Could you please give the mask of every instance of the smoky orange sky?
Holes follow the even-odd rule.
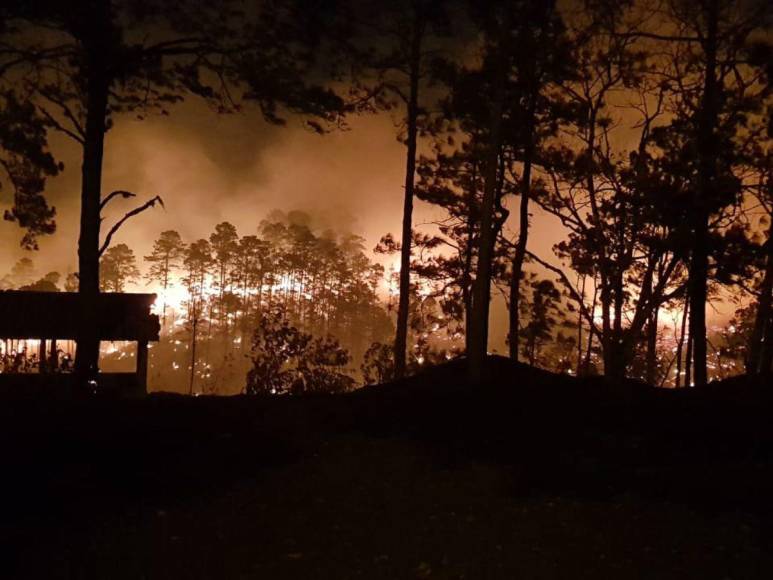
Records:
[[[394,120],[387,113],[350,118],[348,130],[337,130],[322,136],[303,128],[299,122],[291,119],[287,127],[275,127],[264,122],[256,111],[220,116],[193,101],[178,106],[169,117],[154,116],[142,121],[120,116],[107,136],[102,192],[123,189],[137,193],[140,202],[157,194],[163,198],[166,207],[150,210],[128,221],[112,243],[124,242],[132,247],[140,263],[162,230],[177,229],[187,242],[209,235],[219,221],[233,222],[241,235],[256,233],[259,222],[273,209],[308,211],[321,226],[362,235],[370,252],[384,233],[399,234],[403,199],[404,147],[397,139]],[[9,270],[15,260],[26,254],[34,260],[39,276],[55,269],[63,274],[76,270],[80,175],[79,149],[65,136],[54,134],[51,143],[54,154],[65,163],[64,173],[48,182],[47,197],[57,209],[57,232],[40,240],[40,251],[29,253],[19,249],[20,230],[12,223],[0,225],[0,276]],[[530,239],[531,250],[557,264],[550,248],[566,234],[558,221],[535,210]],[[126,211],[137,205],[138,200],[115,200],[103,225],[103,232]],[[496,299],[492,316],[492,345],[504,344],[505,329],[498,312],[504,305]],[[414,222],[418,225],[441,216],[440,210],[418,202]],[[373,255],[374,259],[386,264],[395,263],[396,258]],[[513,217],[505,228],[513,235]],[[143,290],[143,281],[132,289]]]
[[[120,116],[106,139],[103,193],[122,188],[137,193],[140,201],[157,194],[162,196],[167,209],[156,208],[130,220],[114,239],[114,243],[127,242],[139,257],[149,250],[153,241],[163,229],[177,229],[186,241],[208,236],[216,223],[226,220],[235,224],[241,234],[255,233],[259,221],[272,209],[309,211],[321,224],[363,235],[371,249],[385,232],[399,233],[404,179],[404,147],[397,141],[394,120],[387,114],[361,116],[348,119],[350,128],[320,136],[291,121],[286,128],[267,125],[256,112],[220,116],[193,102],[176,108],[170,117],[152,117],[142,121]],[[18,248],[19,229],[10,223],[2,226],[2,263],[8,266],[21,255],[33,257],[40,271],[54,269],[64,272],[76,268],[80,175],[79,151],[66,137],[56,134],[52,138],[52,150],[65,164],[65,172],[48,182],[47,197],[57,209],[57,233],[41,239],[40,251],[30,254]],[[559,226],[538,215],[534,225],[534,250],[547,250],[562,235]],[[111,205],[102,230],[136,204],[137,200],[116,200]],[[439,211],[419,202],[415,223],[438,217]]]
[[[160,194],[167,208],[155,208],[128,221],[112,243],[129,243],[139,259],[149,251],[153,241],[163,229],[177,229],[186,241],[208,236],[217,223],[230,220],[242,234],[255,234],[259,222],[273,209],[308,211],[323,225],[365,236],[370,251],[385,232],[400,233],[404,172],[404,146],[397,141],[394,120],[387,113],[349,118],[349,129],[318,136],[291,119],[287,127],[268,126],[256,112],[220,116],[193,102],[180,105],[169,117],[153,117],[140,121],[118,116],[115,127],[107,134],[103,182],[103,193],[122,188],[138,194],[140,201]],[[29,255],[35,262],[39,275],[54,269],[63,273],[76,270],[80,175],[79,149],[65,137],[57,134],[52,136],[52,150],[65,164],[65,172],[48,182],[47,197],[57,209],[57,232],[40,240],[40,252],[26,253],[17,246],[21,231],[13,224],[3,224],[0,260],[5,273],[20,256]],[[560,227],[547,217],[535,217],[532,249],[545,254],[561,235]],[[103,232],[127,210],[137,205],[137,200],[115,200],[103,225]],[[438,210],[418,202],[415,223],[421,223],[441,215]]]

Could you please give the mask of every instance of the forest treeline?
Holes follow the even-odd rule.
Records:
[[[126,243],[113,246],[102,257],[100,277],[103,291],[151,290],[157,293],[156,311],[162,323],[162,340],[150,350],[150,387],[198,393],[345,391],[360,385],[386,381],[394,376],[392,340],[399,282],[398,272],[372,261],[361,237],[315,227],[313,218],[302,212],[272,212],[259,224],[254,235],[240,235],[228,221],[216,225],[208,237],[186,242],[174,229],[161,232],[148,255],[138,257]],[[604,368],[599,344],[583,341],[584,319],[560,284],[544,271],[525,273],[520,304],[520,357],[524,362],[560,373],[599,374]],[[464,353],[464,308],[461,292],[447,285],[447,273],[459,257],[441,250],[417,255],[411,266],[417,277],[410,300],[408,373],[454,358]],[[710,334],[712,353],[709,364],[712,378],[728,377],[742,372],[752,331],[754,306],[740,307],[733,321]],[[41,276],[30,258],[22,258],[0,280],[0,288],[39,291],[77,291],[77,274],[51,271]],[[658,331],[654,345],[655,375],[660,386],[677,386],[675,360],[681,333],[679,312],[674,312]],[[102,363],[107,370],[131,370],[130,350],[103,346]],[[651,344],[643,339],[638,344],[626,375],[645,380]],[[395,251],[386,237],[375,249],[377,253]],[[439,249],[423,237],[417,245]],[[504,289],[509,281],[504,275],[497,282]]]
[[[160,318],[162,341],[151,350],[150,374],[153,385],[184,384],[192,392],[239,392],[244,386],[252,352],[279,362],[276,377],[268,376],[265,390],[286,390],[279,387],[280,367],[287,367],[288,352],[310,343],[317,357],[338,352],[332,368],[342,376],[347,373],[359,377],[357,364],[372,344],[388,343],[395,329],[384,300],[384,267],[369,260],[362,237],[313,228],[311,216],[299,211],[284,213],[276,210],[259,223],[254,234],[240,236],[234,226],[226,221],[216,225],[209,237],[186,241],[174,230],[163,231],[154,242],[151,253],[138,257],[125,242],[111,246],[101,258],[100,273],[101,291],[108,292],[149,289],[157,293],[156,311]],[[57,271],[38,277],[31,259],[23,257],[0,281],[0,288],[42,291],[77,290],[77,276],[71,273],[63,279]],[[126,358],[126,351],[114,348],[102,353],[106,366]],[[311,364],[308,347],[293,355],[301,365]],[[285,321],[292,336],[281,336],[280,327]],[[345,382],[354,386],[354,377]],[[255,385],[250,390],[263,390]]]
[[[177,385],[181,377],[168,374],[170,370],[183,370],[191,392],[197,389],[219,392],[243,388],[250,355],[255,369],[268,364],[261,381],[249,380],[248,391],[284,391],[297,382],[298,372],[291,377],[287,367],[328,368],[333,375],[318,389],[329,390],[343,381],[354,360],[361,360],[370,343],[389,341],[393,325],[377,294],[384,268],[368,260],[362,238],[351,234],[341,235],[330,230],[314,231],[309,216],[301,212],[283,213],[276,211],[257,227],[258,235],[239,236],[235,227],[227,221],[216,225],[211,236],[185,243],[176,231],[163,231],[144,261],[150,265],[146,278],[160,289],[159,312],[167,340],[165,357],[163,343],[153,354],[151,373],[168,376]],[[119,271],[139,275],[130,249],[119,258],[105,254],[102,264],[112,263],[114,289],[119,292],[130,278],[120,277]],[[177,366],[169,360],[181,342],[188,353]],[[178,303],[168,304],[172,286],[183,287],[185,292]],[[319,373],[307,381],[309,390],[320,381]],[[106,283],[112,278],[103,276]]]
[[[337,130],[351,115],[392,114],[405,150],[405,180],[394,189],[404,200],[402,224],[382,239],[377,251],[399,254],[394,338],[368,349],[390,376],[403,376],[414,361],[430,359],[432,337],[443,331],[467,356],[471,382],[484,382],[492,295],[505,297],[510,357],[568,372],[640,377],[654,384],[698,385],[740,366],[748,373],[770,372],[773,356],[773,264],[771,174],[770,9],[763,0],[655,0],[554,2],[533,0],[349,2],[184,2],[79,1],[63,6],[42,0],[0,10],[0,152],[15,198],[6,216],[26,229],[22,243],[29,248],[54,229],[54,212],[45,199],[45,181],[64,169],[48,149],[47,136],[56,131],[70,136],[83,150],[78,290],[86,295],[108,286],[107,265],[124,250],[111,237],[128,221],[161,201],[148,198],[101,235],[101,213],[106,205],[137,197],[130,191],[101,192],[104,135],[121,114],[168,113],[182,97],[200,97],[223,115],[256,106],[267,120],[281,125],[292,114],[320,133]],[[311,359],[344,361],[343,354],[329,354],[350,341],[346,324],[329,318],[336,299],[309,262],[289,271],[282,314],[258,320],[256,344],[275,331]],[[549,256],[534,253],[530,239],[532,216],[538,212],[560,224],[567,234]],[[91,314],[84,310],[77,366],[80,373],[94,372],[97,362]],[[712,332],[706,314],[719,301],[733,303],[739,310],[724,334]],[[440,208],[444,216],[429,226],[416,227],[412,211],[417,200]],[[209,307],[191,297],[191,333],[198,332],[197,316]],[[216,255],[211,240],[186,246]],[[219,299],[226,300],[225,278],[218,277]],[[328,331],[342,342],[324,345]],[[321,383],[334,379],[320,371],[315,375]],[[231,327],[226,317],[213,326]],[[350,316],[337,305],[335,316]],[[346,256],[344,240],[335,245]],[[271,240],[265,231],[256,243]]]

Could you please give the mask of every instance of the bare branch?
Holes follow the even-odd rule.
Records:
[[[100,258],[109,246],[113,236],[126,221],[132,217],[137,215],[150,208],[154,207],[157,203],[164,207],[163,201],[160,196],[155,196],[144,204],[126,213],[109,231],[99,251]]]
[[[136,194],[128,191],[122,190],[117,190],[112,192],[104,198],[100,204],[100,213],[114,197],[120,196],[125,199],[136,197]]]

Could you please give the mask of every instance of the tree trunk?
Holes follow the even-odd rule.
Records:
[[[475,240],[474,230],[475,228],[475,210],[477,202],[477,181],[478,165],[477,161],[473,161],[471,184],[468,194],[468,204],[466,220],[467,233],[468,237],[465,249],[463,270],[462,275],[462,293],[464,304],[465,326],[465,344],[469,345],[470,329],[472,314],[472,269]]]
[[[605,365],[605,376],[618,380],[625,378],[629,361],[630,349],[629,341],[623,336],[622,318],[623,314],[623,282],[621,273],[617,273],[612,280],[613,284],[614,297],[611,304],[614,320],[611,321],[610,336],[607,342],[609,353],[606,357],[608,362]]]
[[[530,99],[525,139],[524,156],[524,166],[523,170],[519,220],[519,233],[512,268],[510,285],[509,328],[508,340],[509,346],[509,355],[512,360],[518,361],[518,344],[520,321],[519,312],[520,284],[528,241],[530,188],[533,152],[534,146],[534,117],[536,105],[536,91],[533,91]]]
[[[193,395],[194,382],[195,378],[196,356],[197,338],[198,316],[195,295],[193,299],[192,330],[191,339],[191,365],[189,377],[189,395]]]
[[[163,293],[162,308],[162,322],[161,326],[162,332],[166,327],[166,310],[167,306],[166,302],[167,298],[167,294],[169,275],[169,258],[168,253],[165,258],[164,265]]]
[[[773,314],[772,310],[773,292],[773,224],[771,227],[771,235],[767,241],[768,251],[766,275],[762,285],[762,294],[759,303],[757,316],[762,329],[759,345],[760,349],[760,359],[757,372],[761,374],[770,374],[773,370]],[[755,320],[755,327],[758,321]]]
[[[588,376],[590,369],[593,341],[597,333],[594,328],[594,324],[589,323],[589,332],[587,345],[584,362],[583,363],[583,374]],[[593,297],[591,305],[591,319],[594,319],[598,298],[599,288],[594,276],[594,288]]]
[[[694,229],[695,243],[688,281],[688,289],[690,301],[689,334],[689,343],[692,347],[694,376],[695,384],[701,385],[707,383],[707,343],[706,316],[708,266],[708,256],[706,245],[708,238],[708,220],[703,212],[695,210],[703,215],[696,217]]]
[[[471,287],[472,281],[471,273],[472,267],[472,240],[468,240],[468,246],[465,250],[465,254],[464,269],[462,277],[462,297],[464,304],[465,342],[470,337],[470,327],[472,316],[472,291]]]
[[[651,385],[655,385],[656,378],[657,356],[657,330],[658,324],[659,308],[655,307],[650,317],[647,327],[647,348],[646,369],[645,373],[646,377],[646,382]]]
[[[676,359],[676,369],[675,388],[679,388],[681,385],[683,354],[686,332],[688,322],[689,300],[685,299],[680,330],[680,337],[677,344]]]
[[[77,345],[75,368],[79,382],[84,383],[95,378],[98,371],[99,348],[98,323],[96,305],[99,298],[99,251],[101,184],[109,83],[105,64],[97,48],[91,50],[87,86],[87,109],[82,169],[80,228],[78,248],[79,270],[79,291],[81,303],[79,335]]]
[[[489,136],[488,150],[486,155],[484,175],[484,191],[480,214],[481,216],[476,273],[473,289],[473,303],[467,354],[469,379],[473,385],[482,385],[486,378],[485,373],[488,338],[488,320],[489,316],[491,275],[495,238],[494,227],[494,211],[498,177],[498,158],[500,154],[502,115],[504,105],[506,65],[504,58],[500,56],[496,72],[494,93],[490,107]]]
[[[691,387],[693,384],[692,372],[693,352],[693,337],[688,334],[687,341],[685,365],[685,378],[684,387]],[[689,315],[691,320],[693,314],[691,310]],[[690,326],[689,321],[688,319],[688,326]]]
[[[418,104],[421,57],[421,44],[423,33],[423,27],[417,13],[414,19],[414,28],[412,37],[410,71],[410,90],[407,114],[407,150],[401,247],[401,261],[399,287],[399,297],[396,333],[394,346],[395,378],[402,378],[406,370],[406,351],[407,347],[410,289],[410,267],[412,232],[412,219],[417,143],[418,121],[419,108]]]
[[[760,370],[761,374],[771,374],[773,371],[773,317],[769,317],[767,321],[765,333],[763,339],[763,346],[760,365]]]
[[[706,59],[706,67],[701,108],[698,127],[699,183],[694,209],[693,228],[693,248],[689,279],[689,293],[691,305],[690,324],[690,339],[693,349],[694,382],[698,385],[706,384],[708,380],[707,365],[707,350],[706,311],[708,275],[708,249],[710,204],[715,197],[716,179],[716,166],[714,133],[717,120],[718,91],[716,73],[718,22],[718,0],[709,0],[707,10],[707,32],[704,48]]]
[[[767,251],[765,274],[760,289],[760,295],[758,299],[753,329],[751,334],[745,371],[749,374],[757,374],[764,372],[762,364],[764,350],[771,351],[770,342],[772,338],[766,331],[771,319],[771,307],[773,299],[773,223],[771,223],[766,243]],[[769,363],[767,369],[769,373]]]

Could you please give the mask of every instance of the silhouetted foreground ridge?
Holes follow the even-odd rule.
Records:
[[[159,394],[142,400],[8,401],[0,408],[0,434],[6,463],[0,541],[13,578],[156,578],[511,578],[520,572],[531,578],[640,578],[645,572],[659,578],[768,578],[773,570],[771,544],[773,468],[772,395],[765,381],[740,378],[698,389],[662,390],[634,382],[613,385],[599,378],[573,380],[491,356],[489,384],[478,390],[465,385],[464,361],[454,361],[402,381],[336,396],[195,398]]]

